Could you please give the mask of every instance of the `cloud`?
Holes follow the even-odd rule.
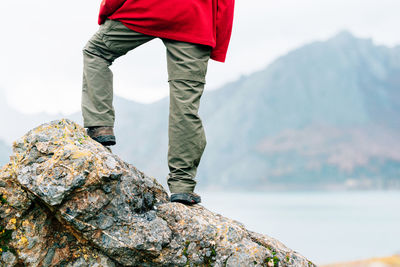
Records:
[[[8,91],[8,98],[12,105],[26,112],[43,111],[62,112],[71,112],[79,109],[82,71],[82,49],[86,42],[97,29],[97,14],[100,1],[94,0],[61,2],[48,0],[31,1],[23,0],[2,2],[2,40],[0,44],[3,62],[0,66],[0,86]],[[223,64],[210,61],[207,80],[207,89],[213,89],[243,74],[247,74],[264,67],[275,58],[305,43],[328,38],[340,30],[347,29],[361,37],[372,37],[377,43],[389,45],[400,44],[400,37],[398,33],[400,1],[394,0],[327,0],[323,1],[307,0],[237,0],[234,27],[227,63]],[[160,41],[154,40],[116,61],[113,67],[115,78],[115,93],[131,99],[145,102],[154,101],[168,94],[168,85],[166,79],[165,49]]]

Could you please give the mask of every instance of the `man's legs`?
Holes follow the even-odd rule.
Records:
[[[168,176],[168,185],[171,193],[189,193],[193,192],[196,184],[195,177],[200,160],[206,145],[206,139],[201,119],[198,114],[200,99],[204,89],[207,67],[210,56],[211,48],[207,46],[164,39],[162,39],[167,49],[167,59],[170,90],[169,135],[168,162],[170,172]]]
[[[206,142],[204,131],[198,113],[200,98],[203,92],[208,61],[210,57],[211,47],[189,43],[162,39],[167,49],[167,58],[170,89],[169,143],[168,154],[168,162],[170,171],[168,183],[171,193],[192,193],[196,184],[194,179]],[[119,22],[108,20],[84,47],[84,64],[82,102],[82,110],[85,127],[102,126],[114,126],[114,112],[112,104],[113,89],[112,84],[112,73],[109,67],[115,59],[142,44],[154,38],[154,37],[132,31]]]
[[[115,59],[125,54],[129,51],[153,39],[154,37],[139,33],[131,30],[118,21],[107,20],[87,43],[83,50],[84,60],[82,98],[82,111],[84,122],[84,127],[103,126],[108,126],[113,127],[115,118],[114,113],[114,109],[112,104],[113,98],[113,75],[109,67]]]

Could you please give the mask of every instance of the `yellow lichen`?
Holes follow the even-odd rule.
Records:
[[[77,251],[76,251],[72,254],[73,258],[77,258],[80,257],[80,253]]]
[[[28,227],[35,228],[35,225],[30,222],[30,221],[26,219],[22,222],[22,226],[26,228]]]
[[[81,151],[77,150],[79,151],[74,151],[71,156],[72,159],[76,159],[84,157],[90,157],[91,155],[92,154],[88,151]]]
[[[18,245],[21,247],[26,247],[24,246],[28,245],[28,239],[24,236],[22,236],[18,242]]]

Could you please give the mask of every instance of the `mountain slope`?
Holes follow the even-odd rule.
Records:
[[[289,52],[262,70],[228,84],[217,90],[206,92],[202,99],[200,112],[205,126],[208,144],[199,169],[198,178],[200,187],[207,187],[263,189],[316,187],[333,188],[374,188],[378,187],[387,188],[400,187],[400,58],[400,46],[392,48],[376,45],[369,39],[359,39],[346,32],[341,32],[330,39],[309,44]],[[113,150],[123,158],[163,182],[168,172],[166,159],[167,147],[168,98],[152,104],[141,104],[115,97],[117,146]],[[23,116],[13,114],[12,120],[20,122],[14,131],[23,134],[22,127],[28,129],[43,121],[57,118],[60,116]],[[0,136],[15,139],[13,134],[1,129]],[[72,114],[69,118],[81,122],[80,114]]]
[[[215,97],[222,107],[209,111],[207,104],[210,100],[203,100],[203,106],[212,116],[206,118],[209,140],[209,155],[204,162],[207,177],[214,180],[213,175],[225,179],[223,186],[248,184],[252,187],[273,182],[281,184],[312,182],[335,183],[354,178],[379,179],[400,177],[400,173],[390,166],[398,166],[400,157],[393,152],[398,145],[396,139],[399,127],[400,101],[399,92],[400,84],[399,47],[392,49],[374,45],[371,40],[357,39],[347,32],[343,32],[325,42],[316,42],[293,51],[280,58],[265,69],[241,80],[209,95],[210,99]],[[321,135],[324,140],[319,143],[320,153],[312,157],[294,153],[295,147],[286,147],[285,153],[275,153],[261,144],[278,141],[280,136],[284,130],[295,130],[300,136],[307,134],[306,139],[301,140],[305,151],[312,150],[305,141],[321,137],[320,127],[330,127],[343,132],[333,137]],[[328,144],[348,146],[342,158],[357,162],[358,149],[369,146],[371,142],[382,151],[377,158],[375,154],[368,154],[365,160],[356,165],[360,170],[344,170],[339,163],[330,160],[334,155],[325,148]],[[348,131],[361,132],[365,143],[356,146],[352,143],[357,140],[357,135],[349,136]],[[391,147],[380,143],[379,136],[391,136],[394,141]],[[320,168],[307,168],[324,159]],[[298,136],[290,135],[291,142],[296,143]],[[383,165],[375,166],[374,161],[385,161]],[[377,169],[373,174],[364,168]],[[391,169],[395,171],[386,174]],[[221,170],[215,173],[215,169]]]
[[[321,186],[387,187],[398,185],[400,164],[398,133],[400,109],[400,79],[400,49],[374,45],[370,39],[359,39],[346,32],[342,32],[328,40],[310,44],[293,51],[280,58],[265,69],[204,95],[202,100],[201,111],[207,134],[208,144],[199,172],[200,186],[267,188],[310,185]],[[147,106],[145,112],[132,110],[119,118],[125,122],[119,128],[121,142],[130,146],[119,147],[116,151],[159,177],[167,173],[165,159],[167,143],[166,135],[168,104],[166,100]],[[141,128],[148,121],[148,128],[144,132]],[[130,130],[136,132],[125,136]],[[137,139],[140,143],[132,144]]]

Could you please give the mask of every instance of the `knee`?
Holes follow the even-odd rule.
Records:
[[[84,46],[82,49],[82,51],[83,55],[94,54],[95,54],[94,51],[95,50],[96,50],[94,46],[90,41],[90,39]]]
[[[168,82],[175,81],[179,81],[188,83],[192,83],[195,82],[204,84],[206,83],[205,74],[203,71],[199,71],[191,70],[190,71],[182,72],[169,72],[168,77]]]
[[[90,51],[90,42],[88,41],[82,49],[82,53],[84,58],[88,58],[86,57],[91,56],[95,53],[91,52]]]

